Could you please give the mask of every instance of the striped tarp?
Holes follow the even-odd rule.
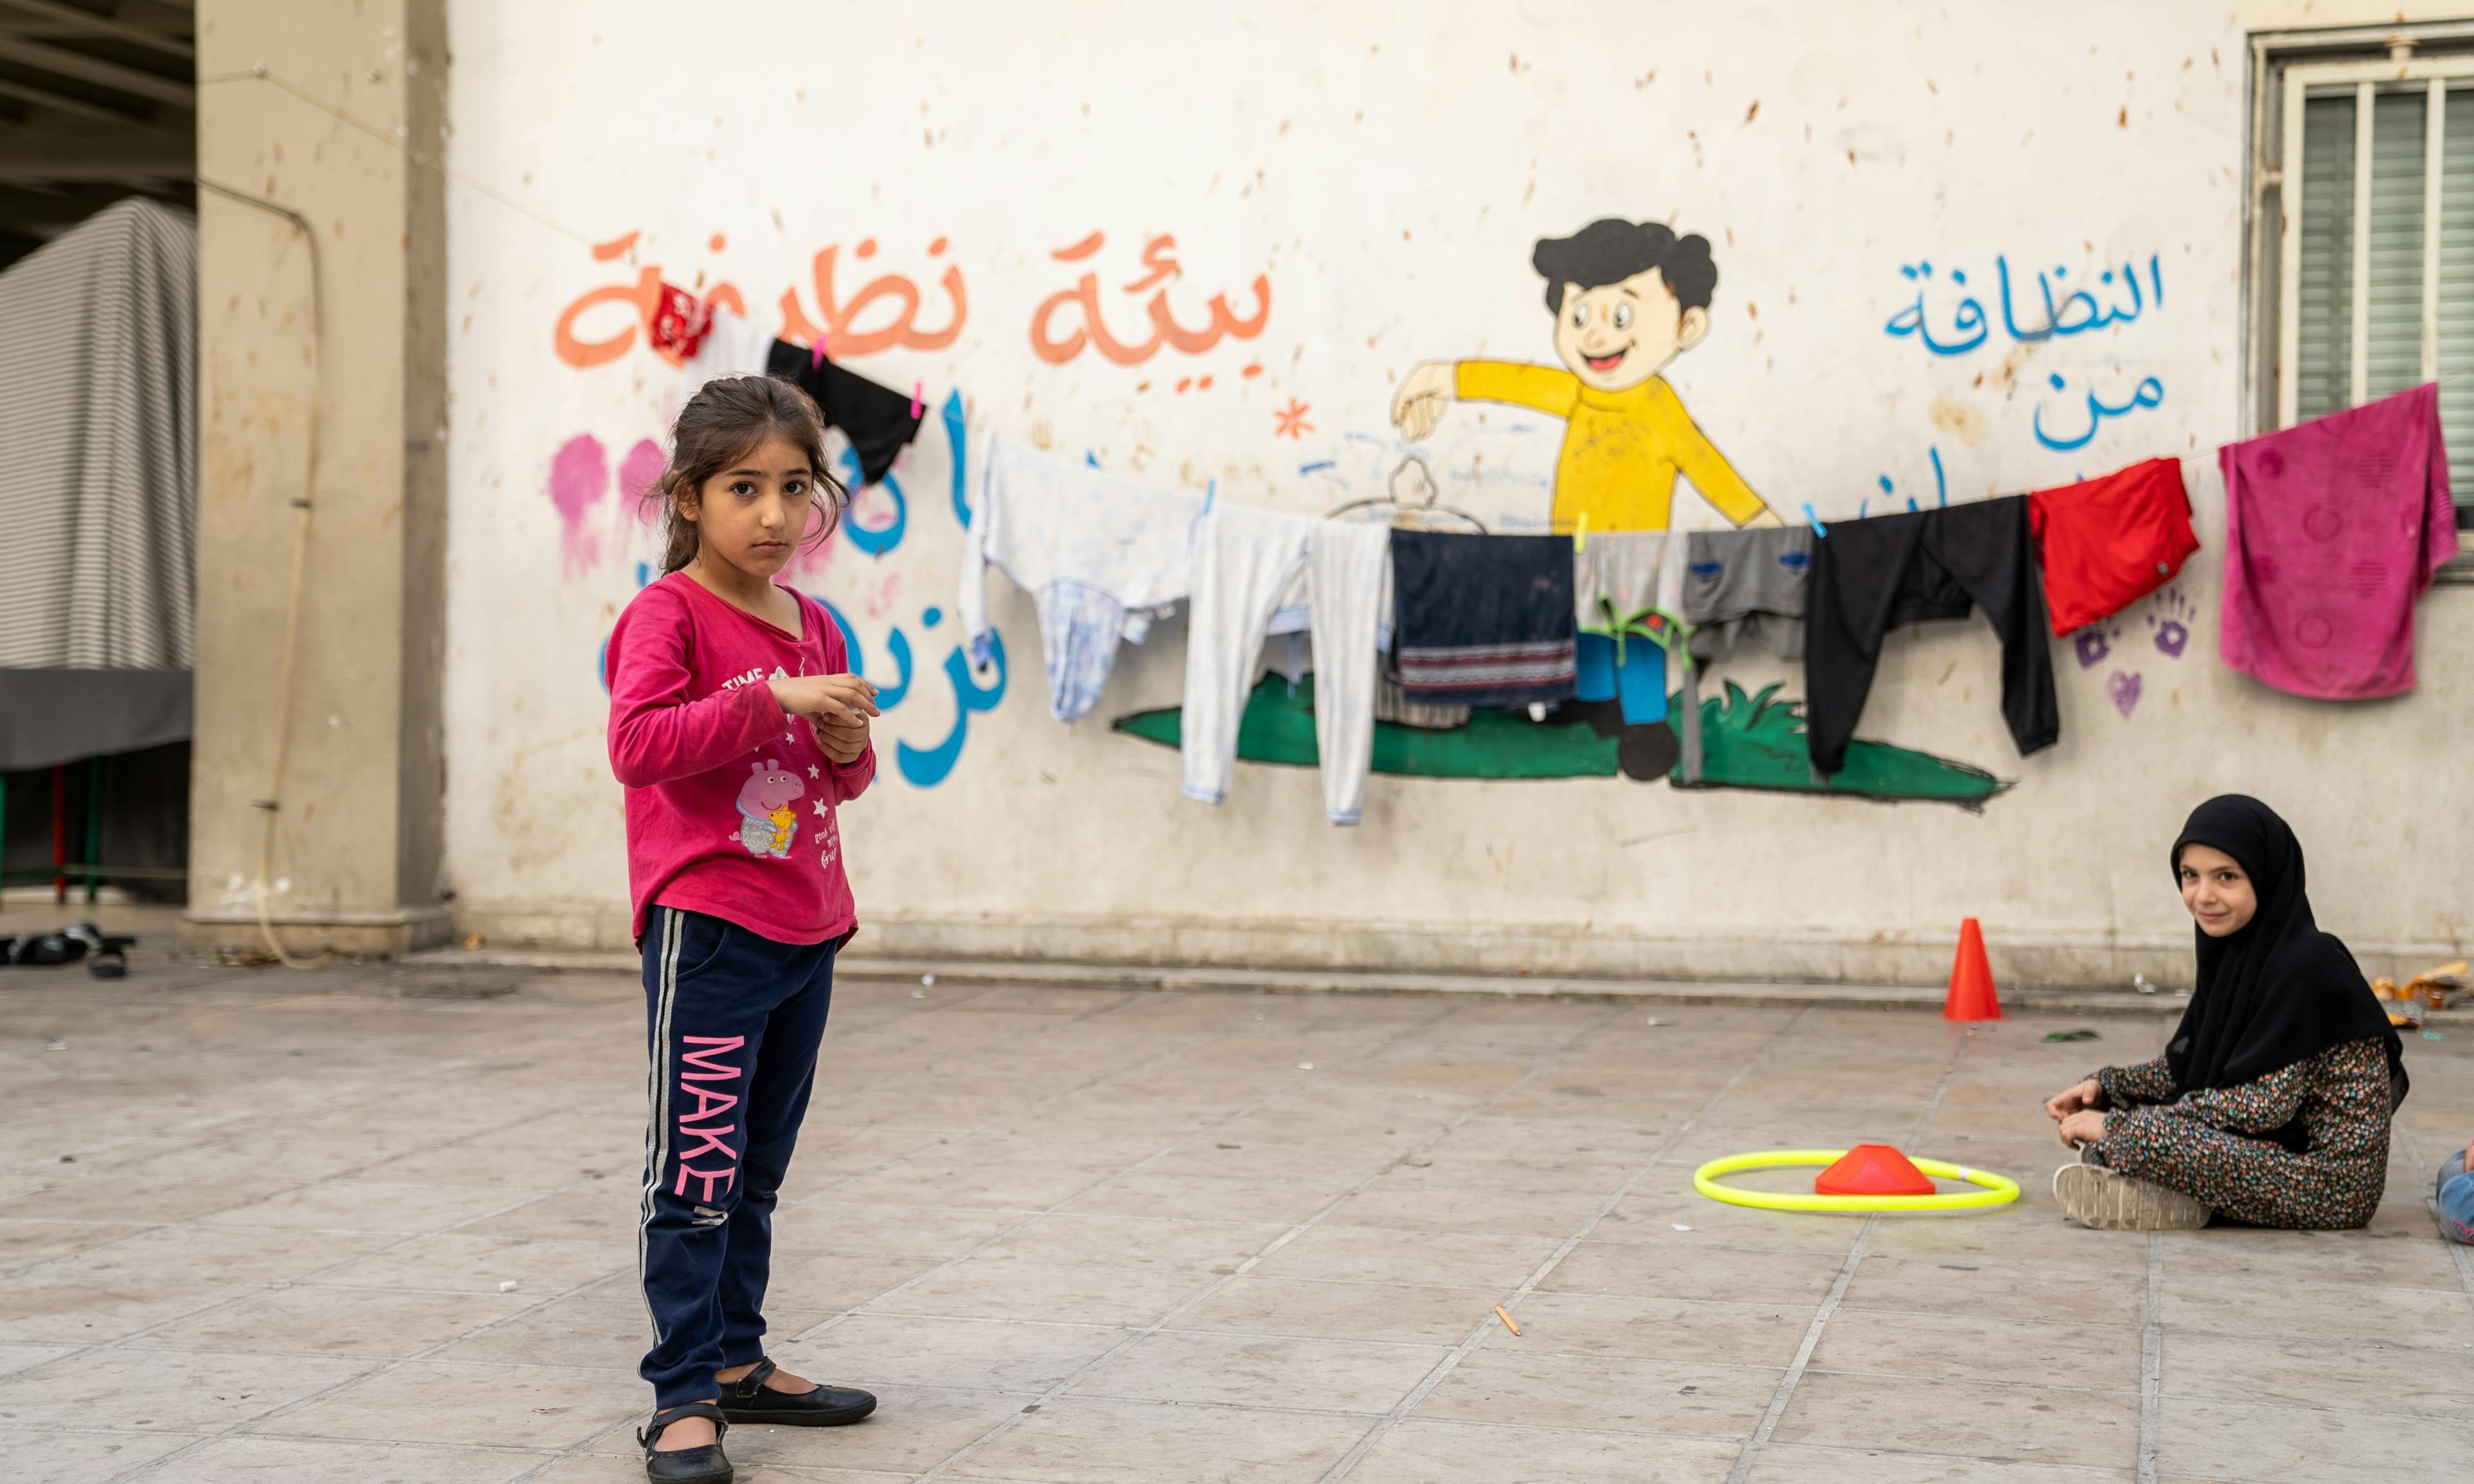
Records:
[[[191,215],[134,197],[111,205],[0,274],[0,669],[184,670],[194,667],[197,426],[197,227]]]

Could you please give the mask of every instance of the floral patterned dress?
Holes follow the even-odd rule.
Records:
[[[2091,1148],[2094,1162],[2188,1193],[2228,1218],[2255,1226],[2292,1229],[2355,1229],[2368,1224],[2386,1188],[2391,1112],[2389,1068],[2384,1041],[2375,1038],[2350,1041],[2245,1084],[2179,1094],[2164,1057],[2139,1065],[2097,1071],[2107,1134]],[[2296,1154],[2265,1137],[2299,1116],[2309,1134],[2307,1152]]]

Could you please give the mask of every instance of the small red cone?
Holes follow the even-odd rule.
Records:
[[[1857,1144],[1815,1178],[1814,1190],[1821,1195],[1932,1195],[1938,1186],[1895,1147],[1881,1144]]]
[[[1945,1018],[1957,1021],[1996,1020],[2003,1018],[1977,919],[1970,917],[1963,921],[1944,1012]]]

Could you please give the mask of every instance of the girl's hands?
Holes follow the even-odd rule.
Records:
[[[2098,1141],[2106,1136],[2106,1114],[2092,1110],[2082,1109],[2068,1115],[2061,1120],[2059,1131],[2061,1141],[2067,1146],[2076,1147],[2081,1144]]]
[[[849,766],[863,754],[869,744],[869,726],[866,718],[862,716],[849,723],[834,717],[821,718],[813,723],[817,743],[821,751],[837,766]]]
[[[2065,1120],[2074,1113],[2094,1107],[2101,1095],[2099,1084],[2093,1078],[2089,1078],[2050,1099],[2045,1106],[2048,1114],[2058,1122]]]
[[[845,727],[857,725],[864,747],[866,717],[880,714],[875,702],[878,687],[855,675],[839,674],[827,676],[785,677],[769,680],[768,685],[781,709],[788,715],[812,717],[820,723],[835,721]]]

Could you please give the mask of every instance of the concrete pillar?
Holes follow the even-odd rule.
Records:
[[[189,950],[259,946],[258,888],[286,950],[385,954],[441,942],[449,931],[441,869],[445,339],[445,0],[199,0],[200,175],[300,213],[314,233],[323,289],[323,327],[313,314],[310,256],[300,232],[279,215],[201,189],[201,473],[199,625],[190,900],[182,939]],[[295,668],[287,695],[279,677],[298,501],[303,498],[314,389],[318,447]],[[275,822],[271,857],[261,864],[261,828],[270,803]],[[269,786],[279,735],[289,739],[283,773]]]

